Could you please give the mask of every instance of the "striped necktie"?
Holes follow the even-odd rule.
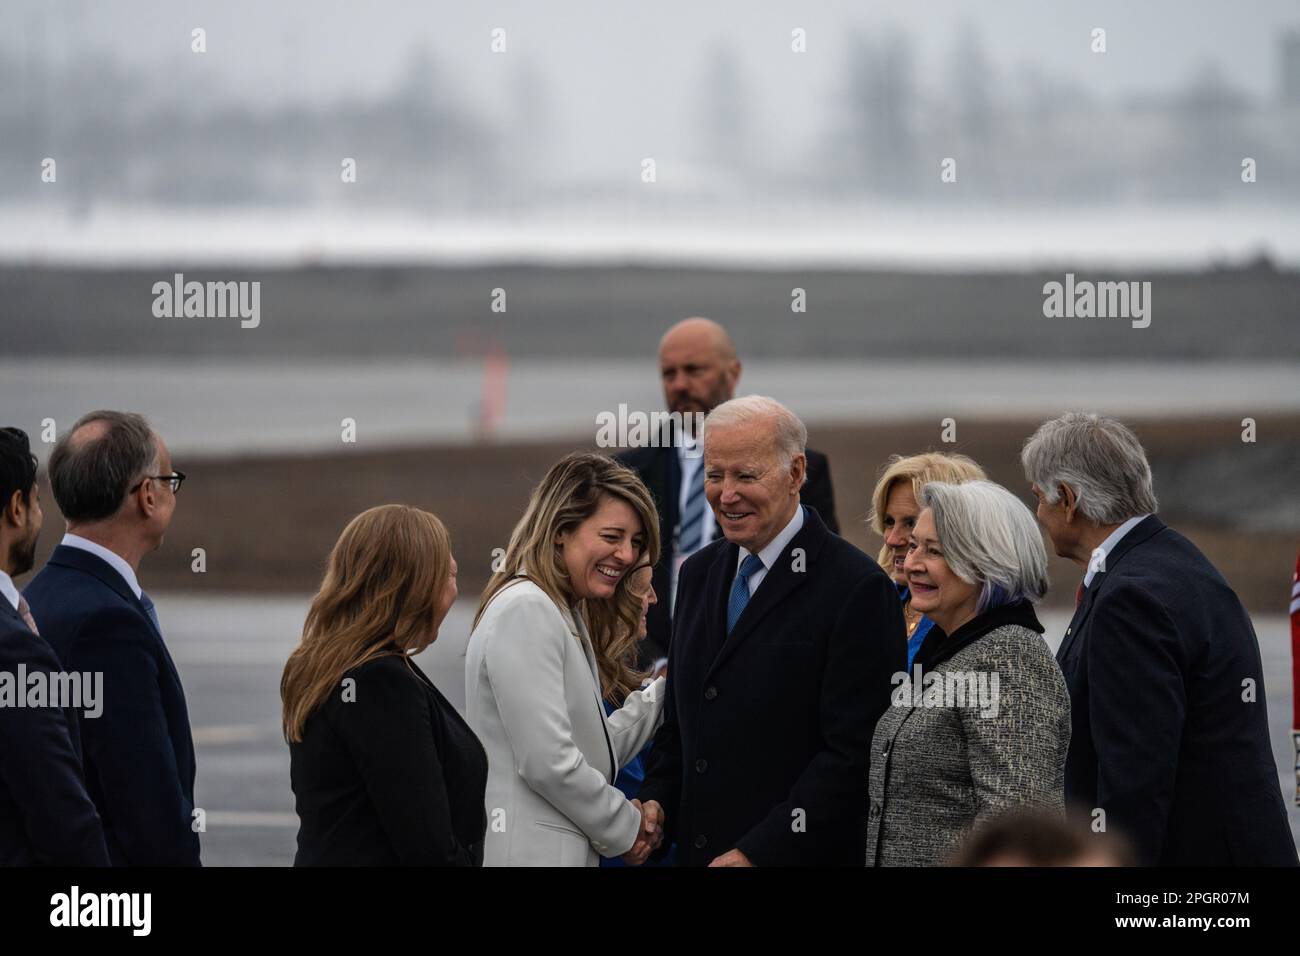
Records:
[[[697,460],[695,470],[692,475],[687,498],[680,521],[677,548],[679,557],[687,557],[699,549],[702,544],[704,511],[707,505],[704,489],[704,464],[702,460]]]
[[[727,633],[730,634],[750,599],[750,591],[748,585],[749,578],[763,567],[761,559],[755,554],[749,554],[741,564],[731,589],[727,609]]]
[[[161,628],[154,604],[147,594],[142,591],[140,596],[140,600],[143,607],[158,633],[161,634]]]
[[[31,631],[35,634],[39,636],[39,630],[35,621],[30,611],[30,607],[23,596],[19,594],[19,599],[17,611]]]

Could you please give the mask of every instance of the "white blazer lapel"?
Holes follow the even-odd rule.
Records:
[[[592,678],[592,691],[605,740],[609,759],[609,768],[606,775],[611,784],[617,775],[619,769],[610,737],[605,709],[600,687],[599,672],[594,653],[594,648],[584,622],[580,614],[570,608],[566,617],[572,632],[577,639],[587,660]]]

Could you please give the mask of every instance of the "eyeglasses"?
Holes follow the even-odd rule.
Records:
[[[168,475],[146,476],[136,485],[131,488],[128,493],[132,493],[142,486],[145,481],[154,480],[166,481],[170,486],[172,493],[176,494],[186,477],[184,473],[174,469],[172,474]]]

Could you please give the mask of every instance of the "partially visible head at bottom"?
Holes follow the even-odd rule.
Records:
[[[1135,865],[1132,852],[1126,841],[1112,834],[1093,832],[1087,821],[1037,807],[1023,807],[1004,812],[977,824],[967,835],[949,862],[951,866],[974,867],[1114,867]]]

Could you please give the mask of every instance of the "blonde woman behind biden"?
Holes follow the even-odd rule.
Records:
[[[964,481],[986,479],[986,475],[978,464],[965,455],[929,452],[911,456],[894,455],[888,461],[873,491],[870,524],[884,540],[877,562],[893,577],[902,602],[908,642],[907,660],[908,670],[934,623],[913,603],[904,566],[910,535],[921,512],[919,501],[922,486],[930,482],[960,483]]]

